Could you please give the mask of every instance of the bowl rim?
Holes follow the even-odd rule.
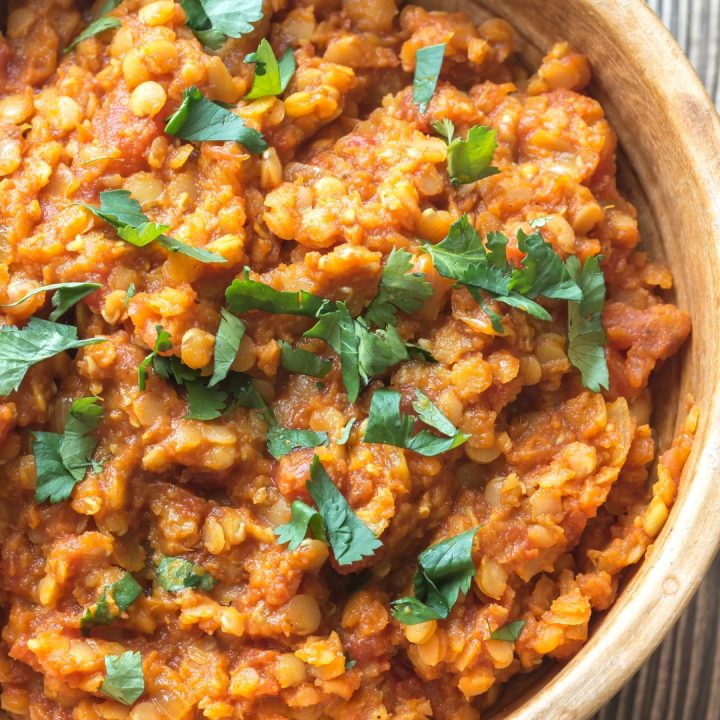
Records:
[[[681,478],[687,488],[674,505],[665,526],[616,601],[581,650],[540,687],[529,689],[502,711],[491,716],[497,720],[587,720],[605,705],[630,679],[671,630],[696,591],[720,547],[720,526],[716,522],[720,507],[720,415],[720,397],[716,377],[712,391],[697,399],[701,407],[700,432]],[[644,0],[582,0],[582,4],[596,15],[600,25],[610,26],[632,65],[645,75],[645,83],[657,90],[659,102],[679,108],[674,121],[675,136],[686,138],[685,153],[691,157],[693,190],[707,209],[714,236],[720,236],[720,117],[700,78],[668,29]],[[491,12],[513,23],[512,8],[503,13],[502,3],[468,0],[473,4],[492,7]],[[707,252],[713,254],[715,267],[720,267],[720,244],[707,243]],[[702,121],[688,129],[681,124],[688,116]],[[683,557],[692,551],[692,563]],[[646,31],[638,38],[637,26]]]

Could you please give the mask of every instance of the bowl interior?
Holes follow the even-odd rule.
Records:
[[[622,686],[667,633],[687,603],[718,548],[720,529],[713,517],[720,509],[720,493],[714,481],[720,468],[717,361],[720,344],[720,314],[716,312],[720,273],[720,255],[714,238],[720,231],[720,125],[711,101],[675,41],[642,0],[573,0],[545,0],[537,4],[521,0],[420,0],[427,9],[462,11],[478,22],[493,16],[506,19],[521,36],[520,51],[529,68],[536,69],[544,53],[555,42],[565,40],[588,56],[594,72],[590,93],[601,103],[619,139],[618,172],[620,189],[638,208],[642,246],[654,260],[670,265],[675,285],[668,297],[693,316],[693,334],[680,354],[657,371],[651,385],[654,403],[653,425],[661,452],[669,445],[690,393],[701,406],[701,419],[694,448],[685,468],[678,498],[665,527],[643,563],[624,579],[623,590],[612,609],[595,620],[590,641],[572,661],[563,665],[547,663],[539,672],[517,680],[490,717],[500,720],[583,720],[589,717]]]

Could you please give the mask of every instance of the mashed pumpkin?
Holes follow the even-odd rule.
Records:
[[[676,353],[691,329],[686,313],[661,299],[672,275],[640,251],[636,212],[615,187],[615,136],[597,102],[583,92],[591,76],[586,58],[561,43],[530,76],[513,55],[520,42],[506,22],[491,19],[477,26],[462,14],[433,13],[389,0],[268,0],[239,37],[211,38],[214,3],[127,0],[84,6],[71,0],[11,0],[0,55],[0,343],[48,315],[53,291],[31,292],[48,284],[95,283],[57,322],[96,342],[35,361],[0,402],[0,663],[1,707],[13,717],[41,720],[283,720],[469,720],[481,717],[513,676],[574,655],[587,638],[591,614],[613,604],[622,569],[640,561],[665,521],[690,447],[696,414],[693,410],[672,446],[659,456],[656,480],[648,482],[655,456],[648,379],[657,363]],[[607,370],[607,388],[594,393],[569,358],[568,300],[538,298],[545,320],[442,273],[427,247],[442,243],[463,216],[480,238],[504,232],[506,274],[523,267],[522,235],[536,233],[560,264],[600,256],[606,291],[596,363]],[[357,393],[348,390],[346,356],[320,337],[303,337],[318,318],[254,308],[229,314],[225,290],[246,278],[297,299],[300,290],[346,309],[351,327],[376,334]],[[443,612],[402,623],[392,602],[418,594],[419,553],[470,531],[465,580]],[[255,153],[239,142],[192,140],[164,131],[191,86],[264,139],[266,149]],[[415,452],[409,440],[365,441],[373,399],[384,387],[396,391],[407,417],[432,407],[436,424],[416,421],[432,438],[458,435],[441,453]],[[494,130],[493,173],[474,182],[451,183],[447,144],[434,123],[450,120],[461,139],[475,126]],[[411,312],[400,295],[387,332],[357,327],[380,290],[393,249],[424,289]],[[92,212],[111,191],[127,191],[145,217],[186,249],[174,253],[158,239],[141,247],[118,236],[124,222],[106,222]],[[303,528],[294,544],[277,533],[296,513],[322,506],[307,485],[314,456],[341,497],[336,514]],[[296,67],[283,91],[244,100],[266,66],[246,56],[267,37],[278,59],[290,47]],[[416,52],[444,42],[442,70],[426,109],[412,98]],[[246,401],[192,409],[192,387],[208,398],[211,377],[223,363],[225,377],[243,378]],[[48,471],[37,432],[72,438],[86,450],[82,464]],[[331,529],[352,522],[366,534],[359,558],[343,564]],[[289,348],[314,354],[315,374],[291,371]],[[309,431],[270,452],[267,435],[275,428]],[[103,15],[105,25],[62,54],[89,22]],[[64,500],[38,490],[65,476]],[[139,383],[139,365],[155,350],[145,383]],[[222,20],[228,27],[252,3],[246,1]],[[393,342],[399,362],[379,362]],[[88,397],[84,416],[73,401]]]

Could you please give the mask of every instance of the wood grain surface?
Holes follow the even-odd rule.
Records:
[[[638,673],[597,716],[596,720],[720,720],[720,616],[718,598],[720,590],[720,556],[701,586],[696,596],[669,636]],[[720,109],[720,0],[650,0],[650,4],[678,40]]]

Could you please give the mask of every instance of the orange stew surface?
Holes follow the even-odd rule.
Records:
[[[688,314],[662,298],[672,286],[671,272],[642,252],[635,209],[616,189],[616,138],[598,102],[584,92],[592,73],[585,57],[562,42],[530,71],[518,59],[522,41],[502,19],[482,21],[387,0],[139,1],[10,0],[5,32],[0,38],[0,381],[0,664],[1,708],[11,717],[38,720],[470,720],[483,717],[513,676],[574,655],[587,639],[591,616],[613,605],[623,569],[641,561],[668,517],[698,415],[692,409],[671,448],[655,447],[648,380],[656,365],[676,353],[691,330]],[[245,129],[236,139],[188,131],[168,132],[165,125],[194,86],[198,103]],[[585,361],[568,322],[582,307],[575,269],[595,265],[601,296]],[[95,343],[44,353],[15,341],[36,332],[72,332]],[[261,78],[276,79],[269,55],[247,58],[263,40],[295,67],[285,87],[251,92]],[[522,290],[532,257],[528,237],[543,254],[538,272],[559,267],[554,290]],[[493,237],[502,246],[492,270],[516,295],[467,281],[464,272],[486,270]],[[472,131],[489,135],[490,158],[469,158],[473,180],[456,173]],[[96,283],[45,326],[59,298],[41,286]],[[110,197],[133,205],[136,221],[96,216]],[[441,264],[463,228],[475,252],[455,254],[455,272]],[[344,314],[351,341],[337,328],[323,335],[316,327]],[[63,52],[88,24],[102,15],[106,26]],[[441,44],[439,80],[423,49]],[[162,225],[145,244],[126,238],[154,229],[141,220]],[[234,25],[245,12],[246,30],[207,35]],[[581,370],[588,360],[600,375],[592,381]],[[262,310],[254,302],[266,290],[273,297]],[[455,135],[443,137],[441,122],[452,121]],[[300,290],[313,308],[299,313]],[[422,554],[445,540],[445,553]]]

